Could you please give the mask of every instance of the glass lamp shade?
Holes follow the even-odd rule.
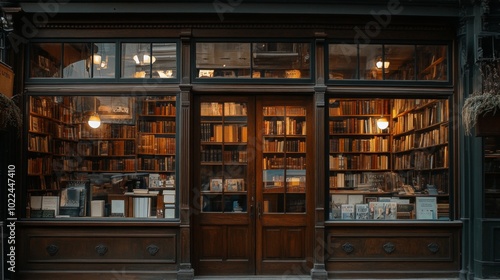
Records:
[[[101,55],[97,54],[94,54],[93,57],[93,63],[96,65],[100,65],[102,60],[102,59]]]
[[[91,128],[97,128],[101,125],[101,121],[99,115],[96,113],[95,113],[91,115],[88,120],[88,123]]]
[[[382,59],[379,59],[376,63],[376,67],[379,69],[381,69],[383,65],[384,69],[388,69],[390,65],[390,62],[388,61],[382,61]]]
[[[156,60],[156,58],[147,54],[144,54],[140,55],[135,55],[134,54],[133,59],[137,65],[145,65],[154,64]]]
[[[388,127],[389,123],[387,119],[387,118],[382,117],[384,118],[382,118],[378,119],[377,122],[377,127],[380,129],[386,129]]]

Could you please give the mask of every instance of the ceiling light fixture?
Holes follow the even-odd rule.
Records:
[[[97,128],[101,125],[101,121],[96,109],[96,97],[94,97],[94,111],[91,115],[88,120],[88,123],[91,128]]]

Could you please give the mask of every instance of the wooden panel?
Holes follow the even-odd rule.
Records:
[[[409,277],[413,278],[432,277],[458,277],[460,270],[460,234],[461,223],[456,222],[440,223],[414,223],[410,222],[386,223],[331,223],[327,228],[326,268],[330,277],[347,278],[369,278],[376,274],[378,278],[400,278]]]
[[[283,257],[290,259],[305,259],[305,228],[284,228],[285,235],[285,239],[284,237],[285,242],[284,246],[285,256]]]
[[[133,225],[116,225],[109,226],[98,223],[54,223],[50,222],[38,223],[27,223],[19,222],[18,251],[19,260],[17,270],[21,279],[69,279],[70,274],[72,279],[109,279],[118,277],[123,273],[132,279],[163,279],[176,274],[178,265],[179,240],[178,228],[144,223]],[[78,276],[72,276],[78,272]]]
[[[225,259],[224,248],[224,243],[225,237],[224,233],[225,227],[219,226],[204,226],[200,228],[203,235],[201,241],[200,239],[201,245],[201,250],[200,255],[201,259]]]
[[[248,227],[238,227],[232,226],[227,229],[227,260],[236,259],[243,259],[247,260],[250,256],[249,244],[248,241],[250,237],[249,236]]]
[[[263,228],[262,230],[263,234],[262,239],[263,237],[263,242],[262,251],[263,259],[276,259],[281,257],[282,238],[281,233],[281,228]]]

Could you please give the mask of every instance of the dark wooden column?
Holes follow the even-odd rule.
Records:
[[[325,240],[325,161],[325,156],[326,152],[325,139],[325,99],[326,87],[324,83],[325,38],[325,33],[321,32],[315,34],[316,38],[316,64],[315,68],[316,74],[316,85],[314,89],[315,93],[314,95],[315,129],[314,133],[315,137],[315,152],[314,156],[315,160],[315,180],[314,184],[315,188],[315,219],[314,248],[313,252],[314,264],[311,273],[311,279],[327,279],[327,272],[325,268],[325,251],[327,248]]]
[[[190,155],[191,131],[190,120],[191,106],[191,95],[190,74],[190,46],[191,30],[186,30],[181,33],[181,81],[179,98],[180,112],[178,125],[179,129],[178,141],[180,149],[179,150],[178,161],[179,167],[178,178],[180,198],[179,200],[180,206],[180,253],[178,279],[194,279],[194,271],[191,264],[191,228],[190,219],[191,215],[190,206],[190,190],[191,186],[190,173],[191,159]]]

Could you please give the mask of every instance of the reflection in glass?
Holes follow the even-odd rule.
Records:
[[[418,80],[448,80],[447,51],[447,46],[433,46],[417,45],[417,62]]]
[[[382,57],[382,45],[378,45],[360,44],[359,47],[359,57],[360,73],[359,75],[360,79],[369,80],[381,80],[383,76],[383,72],[382,68],[377,68],[377,64],[378,60]]]
[[[155,62],[156,58],[151,56],[151,44],[147,43],[123,43],[122,46],[122,67],[121,76],[124,78],[151,78],[151,64]]]
[[[357,44],[330,44],[329,47],[329,79],[339,80],[348,79],[357,79],[358,77],[357,73],[358,65],[358,51]]]
[[[177,52],[175,43],[153,43],[152,48],[152,56],[155,62],[152,61],[153,65],[153,78],[175,78],[177,75]]]
[[[252,68],[253,66],[252,78],[287,78],[291,79],[302,78],[310,78],[310,44],[306,43],[292,43],[270,42],[263,42],[261,43],[252,43]]]
[[[391,64],[385,69],[385,79],[390,80],[415,80],[415,45],[384,45],[384,62]]]
[[[31,45],[30,52],[30,77],[35,78],[61,78],[62,47],[62,43],[35,43]]]
[[[116,51],[116,47],[115,43],[95,43],[93,53],[93,78],[115,78]]]

